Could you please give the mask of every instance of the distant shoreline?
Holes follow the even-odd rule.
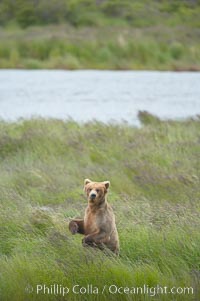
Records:
[[[21,29],[17,27],[9,28],[0,28],[0,69],[31,69],[84,70],[90,69],[95,70],[148,70],[171,71],[200,71],[200,47],[198,40],[200,29],[194,29],[182,26],[171,27],[162,25],[146,28],[135,28],[128,26],[115,26],[87,27],[75,28],[65,24],[60,25],[35,26],[25,29]]]

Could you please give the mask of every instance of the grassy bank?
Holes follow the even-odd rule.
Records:
[[[140,70],[144,69],[149,70],[200,70],[200,56],[199,29],[187,27],[182,25],[173,27],[158,25],[147,28],[136,28],[128,26],[108,26],[75,28],[68,25],[51,25],[42,27],[30,27],[26,29],[14,28],[0,29],[0,68],[16,68],[39,69],[89,69]]]
[[[200,45],[199,41],[200,27],[199,15],[200,11],[199,1],[183,0],[185,1],[128,0],[124,1],[114,0],[60,0],[59,4],[54,0],[33,1],[19,0],[13,1],[1,0],[0,5],[0,68],[54,69],[112,69],[117,70],[122,69],[139,70],[143,69],[152,70],[200,70]]]
[[[125,125],[107,125],[96,122],[80,125],[72,121],[48,120],[40,119],[19,121],[15,123],[0,122],[0,285],[0,301],[43,300],[200,300],[199,288],[200,228],[199,180],[200,176],[199,156],[200,150],[200,119],[181,122],[171,121],[162,122],[153,116],[144,113],[139,115],[143,125],[140,129]],[[121,246],[120,258],[113,258],[100,252],[81,248],[81,236],[71,236],[67,228],[69,218],[83,215],[86,202],[83,192],[83,180],[87,177],[96,180],[111,180],[109,199],[115,211]],[[194,287],[194,295],[182,294],[167,295],[161,294],[155,297],[148,295],[112,295],[106,290],[104,294],[94,295],[82,295],[69,293],[70,296],[36,295],[35,289],[37,284],[45,284],[49,286],[56,283],[71,287],[76,284],[84,285],[91,284],[102,289],[105,284],[134,287],[147,285],[152,288],[157,285],[171,287]],[[27,285],[29,290],[33,287],[33,292],[24,292]]]

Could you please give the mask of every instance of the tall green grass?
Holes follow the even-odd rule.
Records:
[[[51,26],[42,28],[37,27],[24,30],[17,29],[5,30],[0,31],[0,37],[1,41],[0,48],[0,68],[55,69],[130,69],[185,70],[200,70],[200,46],[198,42],[198,31],[195,31],[191,34],[189,30],[182,27],[173,29],[173,36],[172,29],[161,26],[149,29],[133,29],[129,27],[113,27],[87,28],[75,29],[68,26]]]
[[[42,300],[189,300],[199,300],[200,296],[199,288],[200,228],[200,191],[199,187],[200,169],[199,155],[200,149],[200,124],[199,119],[183,121],[161,121],[148,113],[140,113],[140,119],[143,124],[139,129],[125,124],[117,125],[94,122],[81,125],[73,121],[46,119],[21,120],[14,123],[0,122],[0,295],[1,301]],[[83,180],[87,177],[96,180],[111,180],[109,198],[116,215],[116,221],[119,233],[121,250],[119,258],[88,248],[81,248],[81,236],[72,236],[67,229],[70,218],[83,216],[87,201],[83,193]],[[70,293],[66,297],[51,295],[36,295],[36,284],[45,284],[49,286],[55,284],[71,287],[76,284],[97,286],[101,290],[104,286],[113,284],[126,287],[145,286],[194,287],[194,295],[182,294],[169,295],[161,294],[153,297],[149,295],[113,295],[108,293],[96,295],[77,295]],[[26,292],[26,288],[33,287],[34,291]]]

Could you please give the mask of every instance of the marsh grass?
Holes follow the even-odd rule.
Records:
[[[44,27],[31,27],[25,30],[19,29],[0,29],[0,68],[50,69],[89,69],[138,70],[200,70],[199,62],[200,56],[198,37],[199,33],[197,29],[192,31],[184,27],[177,27],[173,28],[161,26],[149,28],[139,28],[112,26],[75,28],[65,25],[51,25]]]
[[[198,118],[184,121],[162,121],[146,112],[140,112],[140,119],[143,124],[139,129],[125,124],[117,125],[94,122],[81,125],[73,121],[49,120],[40,119],[22,120],[11,123],[0,121],[0,235],[0,300],[6,301],[39,300],[172,300],[170,294],[152,297],[148,295],[112,295],[107,292],[103,295],[75,295],[71,293],[65,297],[51,295],[38,295],[34,292],[27,295],[25,288],[28,284],[34,287],[41,283],[49,286],[56,283],[71,287],[75,284],[85,285],[92,284],[102,289],[104,285],[115,284],[119,286],[147,286],[194,287],[194,295],[174,295],[173,300],[199,300],[200,224],[199,184],[200,172],[199,160],[200,146],[200,123]],[[68,230],[68,221],[74,217],[83,216],[86,202],[83,192],[83,180],[87,177],[96,180],[111,180],[109,200],[114,209],[120,238],[121,251],[119,259],[100,251],[81,248],[81,236],[71,236]]]

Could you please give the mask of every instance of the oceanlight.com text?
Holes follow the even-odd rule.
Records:
[[[25,289],[27,293],[31,294],[44,295],[48,295],[65,296],[69,294],[80,295],[97,295],[101,294],[114,295],[147,295],[153,297],[157,295],[193,295],[194,291],[193,287],[172,287],[156,285],[157,286],[150,286],[145,284],[139,287],[133,286],[119,286],[116,284],[108,284],[110,285],[105,284],[103,287],[99,287],[92,284],[90,284],[83,286],[79,284],[75,284],[71,286],[65,286],[61,284],[54,284],[50,285],[42,284],[37,284],[35,287],[28,284]]]

